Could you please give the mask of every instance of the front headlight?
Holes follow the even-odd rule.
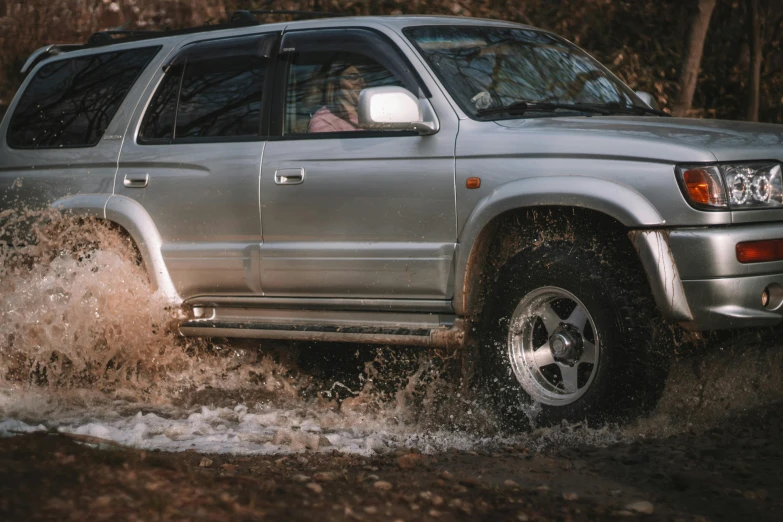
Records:
[[[677,175],[684,194],[690,203],[696,208],[717,210],[724,209],[738,210],[772,208],[783,208],[783,174],[780,163],[766,162],[762,163],[707,165],[683,165],[677,167]]]

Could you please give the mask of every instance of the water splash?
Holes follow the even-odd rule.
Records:
[[[176,328],[180,310],[169,308],[165,297],[150,291],[148,278],[128,237],[99,219],[70,217],[54,211],[7,211],[0,214],[0,417],[4,418],[0,431],[23,430],[38,426],[113,440],[144,448],[260,453],[329,449],[365,454],[382,453],[399,446],[412,446],[428,452],[519,443],[534,449],[577,444],[605,445],[639,437],[662,437],[685,430],[706,429],[748,407],[783,400],[783,350],[777,349],[776,332],[753,333],[718,344],[711,352],[677,362],[673,368],[663,397],[655,413],[630,425],[593,428],[577,423],[510,435],[497,434],[497,421],[473,394],[460,386],[455,360],[412,349],[193,339],[179,337]]]
[[[243,382],[256,385],[279,394],[295,395],[294,386],[280,376],[286,371],[248,348],[179,337],[176,328],[180,310],[169,308],[163,295],[151,292],[147,275],[126,235],[102,220],[70,217],[54,211],[15,213],[7,210],[0,217],[0,237],[10,237],[0,248],[0,383],[7,385],[29,385],[59,393],[86,389],[154,403],[171,402],[186,391]]]

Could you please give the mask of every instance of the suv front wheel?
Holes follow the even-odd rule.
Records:
[[[652,304],[650,297],[643,294],[648,285],[628,266],[631,259],[624,259],[612,247],[595,250],[596,241],[551,241],[521,251],[503,267],[485,312],[483,326],[487,338],[482,355],[484,380],[489,384],[489,396],[495,400],[502,416],[517,424],[526,422],[535,412],[535,424],[550,424],[562,421],[600,421],[628,417],[653,404],[662,387],[667,368],[665,357],[656,356],[653,349]],[[531,408],[533,401],[541,407]]]
[[[507,346],[509,364],[517,380],[527,394],[540,403],[551,406],[564,406],[574,403],[590,390],[602,365],[602,348],[595,322],[587,307],[573,294],[567,290],[553,286],[544,286],[535,289],[521,299],[509,319]]]

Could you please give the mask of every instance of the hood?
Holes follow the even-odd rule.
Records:
[[[535,118],[496,121],[497,125],[509,129],[524,131],[534,130],[537,135],[550,133],[562,143],[567,139],[580,140],[595,154],[603,154],[641,157],[678,162],[770,160],[783,161],[783,125],[682,118],[624,116],[594,117],[569,117]]]

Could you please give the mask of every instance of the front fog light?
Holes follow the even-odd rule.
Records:
[[[720,167],[726,183],[730,208],[735,209],[768,208],[783,207],[783,177],[780,164],[752,164],[748,165],[725,165]]]

